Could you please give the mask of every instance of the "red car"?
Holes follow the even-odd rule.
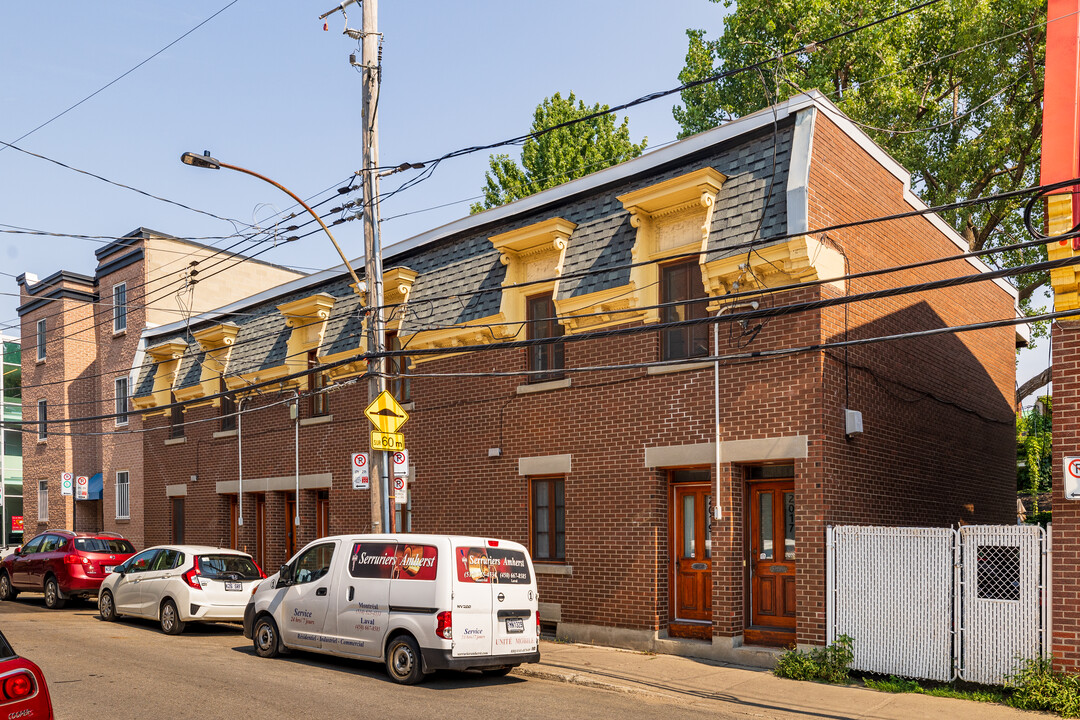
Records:
[[[44,675],[36,664],[15,654],[5,637],[0,632],[0,717],[24,720],[51,720],[53,715],[50,697]]]
[[[4,559],[0,565],[0,600],[13,600],[21,591],[44,592],[46,606],[51,609],[62,608],[68,598],[96,596],[101,583],[114,567],[128,559],[135,551],[131,543],[122,537],[112,533],[78,533],[62,530],[50,530],[33,538]]]

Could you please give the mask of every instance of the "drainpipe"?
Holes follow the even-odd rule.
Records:
[[[242,430],[243,402],[249,398],[243,397],[238,399],[237,404],[237,426],[238,448],[238,514],[237,527],[243,527],[243,483],[242,460]]]
[[[720,372],[719,349],[719,323],[715,323],[713,329],[714,384],[714,410],[716,483],[715,494],[714,517],[717,521],[722,520],[721,491],[721,465],[722,461],[720,419]],[[722,308],[716,312],[715,317],[719,318],[723,314],[734,310],[739,307],[749,307],[754,310],[758,309],[759,305],[757,300],[746,303],[733,303]]]
[[[298,432],[299,424],[299,392],[294,389],[294,401],[290,408],[290,414],[294,422],[294,462],[295,484],[295,494],[294,531],[294,541],[297,540],[295,536],[296,532],[300,525],[300,516],[299,512],[300,506],[299,456],[299,436]]]

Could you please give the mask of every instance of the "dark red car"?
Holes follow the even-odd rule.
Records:
[[[16,654],[4,636],[0,632],[0,717],[24,720],[51,720],[53,716],[51,701],[44,675],[36,664]]]
[[[101,583],[114,567],[128,559],[135,551],[131,543],[122,537],[112,533],[78,533],[61,530],[50,530],[33,538],[4,559],[0,565],[0,600],[14,600],[20,591],[44,592],[46,606],[51,609],[62,608],[68,598],[96,596]]]

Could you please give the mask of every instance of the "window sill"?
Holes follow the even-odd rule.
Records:
[[[186,443],[187,439],[186,437],[182,437],[178,438],[173,438],[164,440],[164,445],[168,446],[182,444]]]
[[[35,364],[38,365],[44,364],[46,362],[46,358],[37,358]]]
[[[126,422],[116,422],[115,425],[117,427],[127,427],[129,423],[125,421]]]
[[[115,517],[115,522],[122,524],[130,524],[130,517],[117,517],[116,519]]]
[[[709,361],[699,362],[666,365],[651,366],[646,369],[647,375],[659,375],[683,372],[709,368],[713,368],[716,363]]]
[[[318,425],[328,423],[333,421],[333,414],[329,415],[326,415],[300,419],[299,423],[301,427]]]
[[[36,442],[37,445],[43,445],[47,444],[47,439],[39,438]]]
[[[113,338],[124,336],[128,333],[127,332],[126,327],[125,329],[119,330],[114,330],[112,336],[113,334]]]
[[[538,561],[534,563],[534,570],[537,575],[548,574],[546,575],[573,576],[573,569],[572,565],[552,563],[546,563]]]
[[[571,377],[539,383],[519,385],[516,389],[518,395],[542,392],[567,388],[571,386]]]
[[[234,437],[239,433],[234,429],[232,430],[218,431],[213,433],[212,436],[213,439],[219,439],[223,438]]]
[[[412,412],[415,408],[415,403],[412,401],[401,403],[401,408],[407,412]]]

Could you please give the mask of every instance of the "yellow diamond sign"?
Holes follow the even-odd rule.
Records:
[[[365,414],[376,429],[382,433],[395,433],[409,420],[409,415],[389,392],[385,390],[365,409]]]

